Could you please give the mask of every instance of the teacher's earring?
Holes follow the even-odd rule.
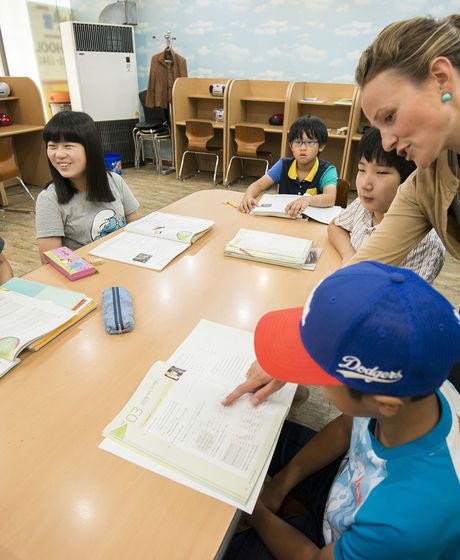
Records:
[[[443,103],[446,103],[452,100],[452,94],[450,92],[446,92],[442,94],[441,99]]]

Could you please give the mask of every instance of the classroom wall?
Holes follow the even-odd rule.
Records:
[[[460,0],[404,0],[259,0],[137,0],[138,24],[136,28],[136,41],[140,90],[147,84],[151,56],[164,48],[163,34],[169,30],[177,38],[172,47],[187,59],[189,76],[337,82],[352,82],[359,55],[385,25],[393,21],[410,17],[430,14],[439,17],[460,11]],[[70,0],[74,19],[80,21],[97,22],[100,12],[111,0]]]

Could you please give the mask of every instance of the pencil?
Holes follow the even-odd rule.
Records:
[[[234,208],[238,208],[238,206],[234,203],[230,201],[228,201],[224,204],[227,204],[233,207]]]

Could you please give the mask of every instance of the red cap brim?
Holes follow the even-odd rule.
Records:
[[[257,360],[264,371],[274,378],[284,381],[302,384],[326,386],[324,385],[341,385],[339,381],[324,371],[310,356],[303,345],[300,335],[300,324],[303,308],[291,308],[268,313],[261,318],[255,329],[254,343]]]

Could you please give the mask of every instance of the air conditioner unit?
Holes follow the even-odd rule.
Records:
[[[60,23],[63,52],[72,110],[85,111],[96,121],[101,133],[105,151],[114,151],[122,153],[122,159],[131,163],[134,159],[134,149],[131,132],[134,125],[139,119],[138,80],[133,26],[123,25],[97,24],[69,21]]]

